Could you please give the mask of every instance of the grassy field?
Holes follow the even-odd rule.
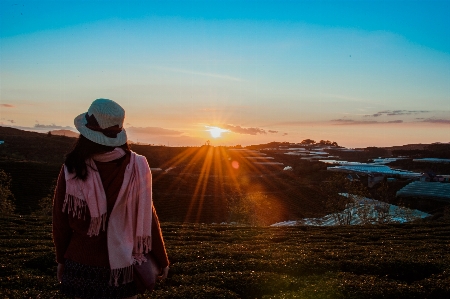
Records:
[[[163,222],[162,227],[171,264],[170,276],[164,283],[160,283],[152,294],[147,294],[138,298],[366,298],[450,298],[450,223],[437,222],[399,225],[336,227],[323,228],[303,227],[288,227],[280,228],[169,223]],[[0,217],[1,232],[0,245],[0,298],[64,298],[59,294],[55,274],[54,252],[51,237],[51,219],[28,216]]]
[[[283,166],[262,166],[251,163],[250,153],[210,147],[190,148],[173,148],[133,145],[133,150],[146,156],[151,166],[171,171],[155,173],[153,184],[154,203],[161,221],[171,265],[170,278],[158,285],[155,291],[139,298],[406,298],[450,298],[450,223],[435,220],[448,218],[443,210],[448,203],[438,205],[427,200],[423,210],[432,213],[435,221],[413,224],[317,228],[309,227],[258,227],[211,224],[231,221],[230,201],[245,195],[258,200],[251,215],[260,217],[254,223],[264,225],[307,217],[319,217],[325,214],[321,185],[331,177],[323,163],[304,161],[298,156],[284,155],[283,151],[267,151],[267,155],[283,162]],[[64,298],[59,293],[55,273],[56,266],[51,235],[51,218],[28,216],[38,210],[40,201],[51,193],[64,155],[76,139],[63,136],[52,136],[0,127],[0,139],[5,141],[0,150],[0,168],[12,177],[11,190],[15,196],[16,212],[23,216],[0,217],[0,298]],[[448,164],[440,167],[402,160],[398,166],[424,171],[429,168],[436,173],[448,173]],[[377,153],[375,148],[350,158],[363,161]],[[405,182],[389,184],[389,196],[394,197],[396,192]],[[291,172],[281,171],[286,164],[294,168]],[[415,209],[420,202],[415,199],[410,204]]]

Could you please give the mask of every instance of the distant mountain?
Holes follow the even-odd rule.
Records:
[[[28,162],[53,163],[60,165],[63,163],[65,154],[71,149],[76,140],[75,138],[66,136],[50,135],[46,133],[40,133],[28,131],[7,127],[0,127],[0,140],[4,141],[0,148],[0,161],[2,160]]]
[[[62,136],[73,137],[78,138],[79,135],[80,134],[69,130],[52,130],[54,131],[50,131],[52,135],[57,135]]]
[[[33,132],[31,131],[27,131],[15,128],[10,127],[6,127],[0,126],[0,140],[2,140],[6,137],[4,136],[19,136],[36,137],[42,135],[42,133]]]
[[[384,149],[389,150],[423,150],[427,148],[430,144],[407,144],[405,145],[388,147],[384,147]]]

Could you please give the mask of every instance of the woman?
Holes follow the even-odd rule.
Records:
[[[106,99],[97,99],[91,105],[88,111],[76,117],[74,123],[80,135],[73,149],[67,156],[58,178],[53,207],[53,237],[56,250],[57,270],[57,277],[61,284],[61,289],[64,294],[77,298],[136,298],[138,292],[133,277],[133,264],[146,262],[145,256],[150,250],[161,270],[159,279],[167,278],[169,263],[163,240],[157,215],[153,206],[151,173],[145,157],[138,155],[128,148],[126,131],[123,127],[125,113],[122,107],[113,101]]]

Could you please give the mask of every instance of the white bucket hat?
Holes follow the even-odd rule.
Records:
[[[81,114],[74,119],[74,124],[77,130],[86,138],[96,143],[107,146],[120,146],[126,143],[127,139],[126,131],[123,127],[123,124],[125,116],[125,111],[120,105],[113,101],[108,99],[101,99],[103,98],[93,101],[88,111],[88,112]]]

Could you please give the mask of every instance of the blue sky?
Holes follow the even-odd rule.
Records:
[[[450,142],[450,1],[124,1],[1,1],[0,6],[0,122],[4,125],[46,130],[53,127],[73,127],[73,118],[86,110],[95,98],[104,97],[118,101],[127,111],[127,128],[131,140],[152,143],[178,145],[199,145],[211,138],[206,128],[216,126],[229,130],[219,138],[212,140],[214,144],[252,144],[273,141],[300,141],[307,138],[333,140],[346,146],[384,146],[408,143]]]

